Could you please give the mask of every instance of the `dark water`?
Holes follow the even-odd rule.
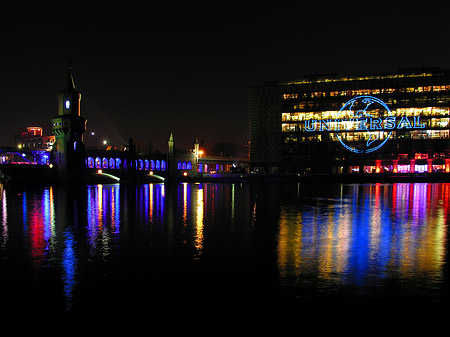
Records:
[[[106,317],[114,321],[125,315],[150,317],[153,309],[170,317],[211,313],[227,311],[226,317],[260,310],[266,313],[299,310],[315,313],[352,312],[442,312],[449,304],[448,229],[450,222],[450,184],[367,184],[318,186],[303,184],[155,184],[135,186],[101,185],[82,187],[6,187],[0,195],[0,274],[1,304],[12,316],[77,317]]]

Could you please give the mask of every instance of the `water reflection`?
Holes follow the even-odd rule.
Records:
[[[205,206],[204,201],[205,195],[203,195],[212,189],[204,189],[202,184],[193,184],[183,183],[178,186],[178,193],[181,203],[178,207],[181,211],[182,235],[184,244],[191,245],[195,248],[195,259],[198,259],[202,255],[204,236],[204,210]]]
[[[64,248],[61,260],[61,262],[63,269],[62,279],[64,284],[64,294],[66,298],[66,309],[69,310],[72,308],[73,302],[73,291],[75,286],[76,280],[76,276],[77,258],[75,246],[77,242],[75,240],[73,231],[70,227],[63,233],[64,241]]]
[[[3,188],[3,186],[0,182],[0,201],[2,206],[1,219],[1,244],[0,246],[2,251],[6,249],[6,244],[8,240],[8,214],[7,209],[6,192]]]
[[[144,213],[146,216],[146,222],[151,223],[162,222],[164,213],[165,186],[162,184],[151,184],[143,186],[144,190]]]
[[[298,205],[286,204],[281,207],[278,249],[278,264],[283,282],[290,285],[300,282],[315,282],[318,288],[335,288],[346,284],[371,286],[383,284],[385,279],[394,278],[419,280],[423,286],[432,286],[443,281],[443,269],[449,213],[449,184],[399,184],[387,185],[378,184],[374,185],[340,185],[338,195],[329,198],[301,196]]]
[[[120,218],[121,214],[120,201],[120,185],[110,185],[104,186],[100,184],[95,186],[88,186],[87,193],[87,235],[90,248],[90,255],[95,255],[99,252],[103,259],[107,259],[110,255],[111,251],[116,249],[120,235]]]
[[[54,259],[54,255],[56,250],[55,209],[54,205],[53,188],[49,187],[40,192],[36,191],[23,192],[22,196],[23,214],[23,224],[25,232],[29,235],[30,253],[32,261],[32,265],[37,269],[42,267],[42,265],[50,262]]]
[[[196,248],[198,252],[198,256],[200,256],[202,252],[203,248],[203,242],[204,238],[203,231],[204,222],[203,224],[204,218],[204,201],[203,190],[200,185],[197,191],[196,208],[196,225],[195,244],[195,248]]]
[[[395,290],[414,289],[439,291],[444,281],[447,229],[450,220],[449,203],[450,184],[393,184],[316,186],[267,184],[185,184],[93,185],[72,190],[61,186],[30,189],[11,189],[0,192],[0,274],[12,276],[0,279],[0,289],[10,289],[13,301],[28,288],[37,290],[32,296],[43,291],[43,304],[52,296],[57,299],[64,298],[63,309],[71,311],[83,302],[91,306],[90,297],[111,298],[110,303],[133,292],[152,300],[155,294],[191,291],[196,295],[202,291],[209,295],[219,289],[225,298],[232,292],[236,298],[251,291],[263,297],[268,287],[277,287],[275,291],[295,296],[300,292],[320,292],[328,294],[340,289],[356,289],[381,288],[395,279]]]

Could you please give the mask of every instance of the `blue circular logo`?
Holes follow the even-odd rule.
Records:
[[[342,121],[343,126],[337,136],[338,139],[345,148],[352,152],[361,154],[374,152],[382,147],[388,141],[392,134],[392,131],[385,131],[383,119],[392,116],[391,110],[381,99],[371,96],[357,96],[346,102],[339,111]]]

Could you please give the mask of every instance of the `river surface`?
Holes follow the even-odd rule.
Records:
[[[449,261],[450,183],[349,184],[319,185],[288,183],[245,184],[183,183],[174,185],[152,184],[134,186],[114,185],[25,187],[7,186],[0,193],[0,298],[2,307],[14,316],[42,315],[46,317],[79,315],[89,317],[101,313],[110,319],[133,313],[144,315],[151,309],[159,308],[172,316],[176,313],[214,312],[226,308],[232,312],[258,309],[276,311],[294,307],[313,312],[358,312],[377,309],[386,312],[440,311],[449,304]]]

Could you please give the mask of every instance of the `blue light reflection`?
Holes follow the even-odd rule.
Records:
[[[279,239],[278,244],[278,264],[283,279],[299,278],[311,275],[324,287],[343,285],[381,285],[385,279],[393,277],[407,279],[412,275],[425,283],[443,279],[443,267],[446,248],[447,224],[449,220],[449,184],[398,184],[389,185],[378,184],[372,185],[353,185],[341,186],[342,191],[339,198],[320,198],[306,199],[299,209],[291,205],[284,205],[281,210]]]
[[[73,290],[75,286],[77,261],[76,251],[75,248],[76,242],[74,238],[74,232],[69,228],[63,233],[64,239],[64,249],[61,261],[63,268],[63,273],[62,277],[64,284],[64,292],[66,300],[66,309],[69,310],[72,308],[73,294]]]
[[[118,184],[104,186],[100,184],[93,186],[88,186],[87,197],[87,236],[91,255],[100,254],[104,260],[110,257],[111,249],[119,244],[120,231],[121,225],[120,190],[120,185]]]

